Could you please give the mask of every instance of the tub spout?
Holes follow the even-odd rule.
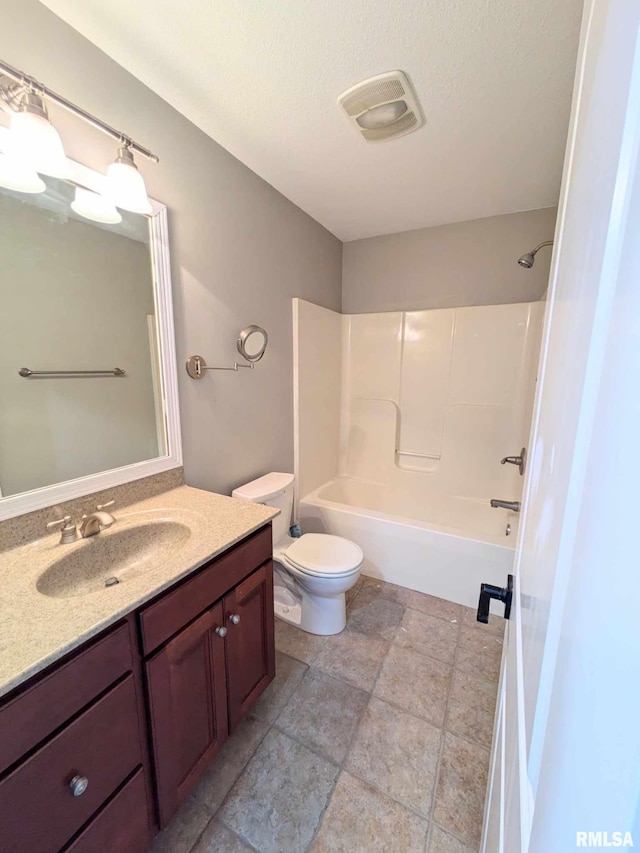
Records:
[[[510,510],[514,512],[520,512],[521,504],[519,501],[507,501],[496,499],[491,499],[490,503],[492,508],[502,508]]]

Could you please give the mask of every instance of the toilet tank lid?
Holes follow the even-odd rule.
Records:
[[[294,475],[287,473],[272,472],[252,481],[233,490],[232,497],[254,502],[264,502],[281,494],[293,483]]]

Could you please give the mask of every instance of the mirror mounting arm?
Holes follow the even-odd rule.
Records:
[[[236,372],[241,368],[254,369],[254,363],[242,364],[235,362],[233,367],[227,367],[207,366],[206,361],[202,356],[195,355],[189,357],[186,362],[186,370],[189,376],[193,379],[203,379],[206,371],[211,370],[231,371]]]

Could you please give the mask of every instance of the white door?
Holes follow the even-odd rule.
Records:
[[[507,628],[482,849],[486,853],[563,853],[583,846],[627,844],[635,826],[635,846],[640,847],[640,503],[640,84],[640,2],[636,0],[586,0],[551,279],[514,572],[514,601]]]

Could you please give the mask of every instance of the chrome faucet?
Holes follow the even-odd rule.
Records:
[[[97,506],[97,511],[89,515],[83,515],[79,528],[80,536],[84,538],[99,534],[103,530],[113,525],[116,520],[114,516],[103,510],[115,504],[115,499],[105,504]]]
[[[521,507],[521,503],[518,501],[506,501],[498,499],[491,499],[490,504],[492,508],[502,508],[516,512],[520,512]]]

